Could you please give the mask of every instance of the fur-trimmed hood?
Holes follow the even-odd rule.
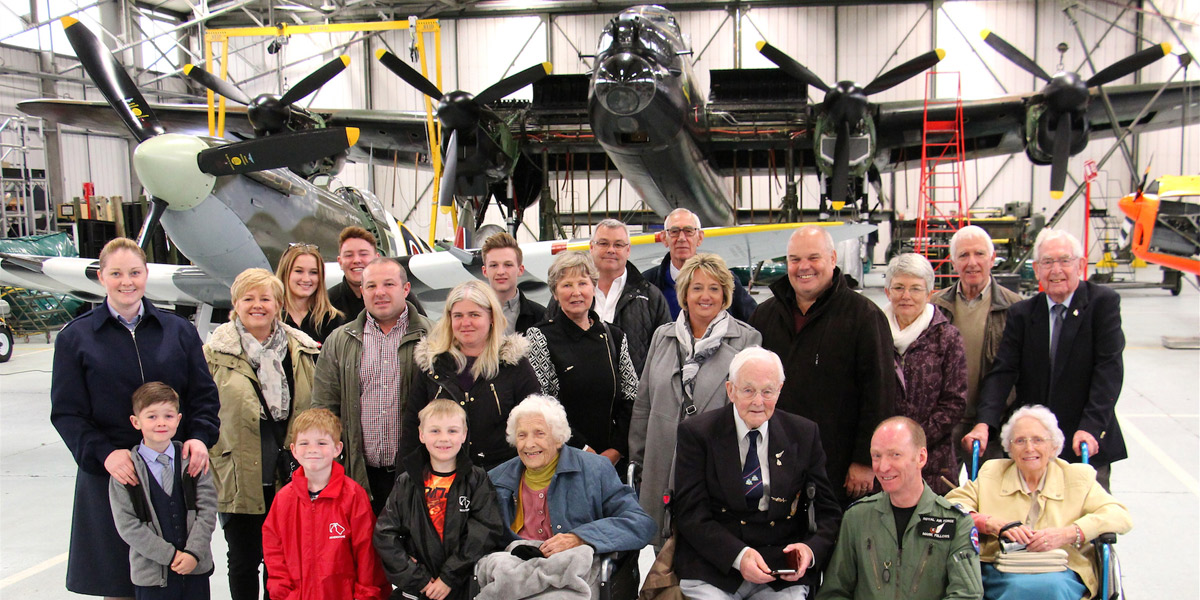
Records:
[[[502,336],[500,343],[499,358],[501,364],[513,366],[519,363],[521,359],[527,355],[529,346],[528,340],[522,334],[507,334]],[[426,372],[432,372],[436,357],[429,348],[428,337],[423,337],[414,348],[414,363],[422,370]]]
[[[234,356],[242,356],[244,352],[241,345],[241,340],[234,323],[230,321],[219,326],[213,331],[207,344],[208,348],[213,351]],[[294,350],[294,346],[298,345],[301,351],[309,351],[314,354],[320,352],[320,345],[307,334],[300,330],[278,321],[276,325],[282,327],[289,340],[289,345]]]

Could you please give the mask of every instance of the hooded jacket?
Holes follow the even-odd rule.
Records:
[[[389,581],[401,591],[415,596],[433,579],[439,578],[451,589],[450,600],[470,598],[469,585],[476,562],[486,554],[503,548],[504,530],[495,491],[484,470],[472,464],[465,444],[456,459],[456,476],[449,489],[442,535],[440,539],[428,514],[424,486],[425,473],[430,467],[430,457],[426,447],[420,446],[403,459],[404,471],[397,476],[393,489],[376,526],[374,545],[381,558]]]
[[[457,364],[449,353],[433,354],[426,339],[422,339],[415,347],[413,358],[417,369],[413,376],[407,405],[404,412],[398,456],[401,460],[421,446],[418,433],[419,421],[418,412],[436,398],[446,398],[458,403],[467,413],[468,442],[463,446],[468,450],[472,461],[487,470],[517,455],[505,438],[505,427],[511,409],[531,394],[540,394],[543,390],[527,357],[529,343],[522,335],[504,335],[500,341],[498,373],[491,379],[476,379],[469,390],[461,389],[458,382]]]
[[[292,482],[284,486],[276,496],[263,527],[263,561],[268,573],[267,591],[273,600],[384,600],[391,592],[372,542],[375,518],[365,490],[346,477],[343,466],[335,462],[328,483],[315,500],[310,500],[307,478],[302,467],[294,472]]]
[[[896,385],[894,350],[889,325],[883,312],[874,302],[849,288],[840,269],[835,267],[831,287],[821,294],[808,311],[806,324],[798,333],[795,326],[796,296],[789,278],[784,277],[770,286],[773,297],[760,304],[749,321],[762,335],[762,346],[778,354],[784,366],[786,378],[776,407],[817,422],[827,459],[827,473],[835,493],[844,506],[845,494],[843,483],[851,462],[870,466],[869,446],[874,429],[883,419],[893,416]]]

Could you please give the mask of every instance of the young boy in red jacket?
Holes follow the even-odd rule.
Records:
[[[263,555],[268,574],[267,590],[272,600],[384,600],[390,595],[391,589],[372,544],[375,519],[366,491],[345,474],[342,466],[333,460],[342,451],[340,419],[327,409],[309,409],[295,416],[290,427],[291,451],[299,465],[291,481],[278,492],[263,527]]]

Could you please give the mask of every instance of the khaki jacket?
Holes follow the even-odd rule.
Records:
[[[210,458],[218,493],[217,502],[219,513],[262,514],[267,512],[262,490],[262,450],[260,430],[260,400],[252,382],[257,383],[257,375],[243,350],[235,325],[231,322],[217,327],[204,347],[205,358],[218,390],[220,401],[220,438],[210,451]],[[306,334],[285,324],[279,323],[287,334],[293,378],[289,418],[310,407],[316,359],[320,346]]]
[[[1131,517],[1126,507],[1105,491],[1096,480],[1095,471],[1090,465],[1068,463],[1057,458],[1049,464],[1043,491],[1038,495],[1042,506],[1040,516],[1032,528],[1037,530],[1074,524],[1079,526],[1085,539],[1089,541],[1106,532],[1124,534],[1132,529]],[[1031,496],[1022,491],[1017,466],[1012,459],[997,459],[986,462],[981,468],[977,479],[951,491],[945,498],[952,503],[960,503],[966,510],[996,517],[1006,522],[1023,521],[1029,513]],[[1089,590],[1090,598],[1099,592],[1099,580],[1093,565],[1097,563],[1093,544],[1085,543],[1082,552],[1071,545],[1064,547],[1068,554],[1068,567],[1078,575]],[[993,562],[1000,549],[997,536],[981,535],[983,562]]]
[[[366,472],[360,403],[361,392],[359,376],[363,346],[362,336],[366,321],[365,310],[353,321],[337,329],[326,339],[316,366],[312,402],[313,407],[329,409],[342,420],[343,431],[342,440],[344,444],[341,460],[347,474],[372,495]],[[412,302],[408,302],[408,327],[399,347],[397,364],[407,371],[401,379],[397,419],[404,413],[415,368],[413,354],[418,341],[432,329],[432,321],[419,314]]]

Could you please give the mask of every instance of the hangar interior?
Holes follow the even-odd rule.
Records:
[[[477,91],[530,65],[550,61],[555,75],[591,73],[603,28],[624,5],[609,3],[484,1],[480,2],[267,2],[244,0],[216,3],[175,0],[129,2],[5,1],[8,16],[0,28],[0,109],[6,173],[45,187],[52,209],[88,192],[95,196],[138,199],[143,193],[129,159],[135,144],[129,136],[54,125],[22,114],[16,103],[35,97],[103,100],[80,69],[58,19],[70,15],[98,33],[130,71],[150,103],[204,102],[206,90],[182,73],[185,63],[205,64],[204,40],[209,31],[281,25],[399,22],[394,30],[326,32],[228,38],[227,77],[247,94],[282,93],[330,59],[343,54],[351,58],[347,70],[301,101],[304,108],[424,111],[424,95],[388,71],[373,55],[382,48],[408,58],[416,56],[409,18],[436,19],[440,33],[423,41],[431,75],[443,90]],[[1195,26],[1197,7],[1185,1],[1083,3],[1040,0],[940,2],[688,3],[671,8],[690,47],[696,89],[708,94],[712,70],[774,67],[754,46],[763,40],[796,58],[824,81],[868,81],[906,60],[939,47],[946,51],[933,84],[922,74],[870,97],[872,102],[924,101],[927,96],[976,100],[1037,92],[1043,82],[988,47],[978,34],[982,28],[994,31],[1048,71],[1094,72],[1154,43],[1171,42],[1173,54],[1111,84],[1198,80],[1200,68],[1178,60],[1200,42]],[[1042,215],[1081,235],[1086,221],[1081,202],[1070,210],[1061,210],[1084,180],[1086,162],[1099,163],[1090,191],[1093,212],[1117,217],[1116,200],[1132,191],[1148,166],[1152,175],[1194,173],[1200,162],[1200,126],[1190,126],[1129,135],[1119,148],[1110,137],[1095,140],[1068,162],[1067,195],[1057,200],[1047,195],[1050,168],[1036,166],[1019,153],[966,160],[960,177],[968,208],[976,216],[999,216],[1014,201],[1030,204],[1014,210],[1022,216]],[[637,192],[607,161],[577,160],[568,151],[551,154],[546,184],[568,237],[584,236],[597,214],[633,218],[649,211]],[[424,237],[430,228],[434,175],[427,152],[407,163],[394,156],[347,164],[332,183],[371,190],[399,220]],[[746,149],[732,152],[733,168],[724,167],[720,184],[742,221],[774,218],[787,191],[783,151]],[[889,219],[915,219],[922,205],[919,160],[882,174],[878,184],[865,186],[866,205],[883,227],[872,259],[879,263],[889,256]],[[6,233],[34,233],[54,229],[49,220],[33,218],[45,205],[18,206],[10,199]],[[799,209],[814,211],[824,188],[812,165],[799,164],[794,178]],[[537,206],[525,210],[520,239],[543,237]],[[507,104],[520,108],[535,92],[529,86],[511,95]],[[450,220],[442,217],[432,238],[452,239]],[[1104,244],[1090,244],[1091,261],[1103,259]],[[489,209],[483,221],[503,224],[501,212]],[[809,87],[808,102],[820,103],[820,91]],[[849,206],[833,218],[859,218]],[[741,113],[721,115],[731,123],[747,117]]]

